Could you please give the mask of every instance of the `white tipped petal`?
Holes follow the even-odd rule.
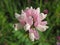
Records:
[[[32,41],[34,41],[35,36],[33,35],[35,34],[31,33],[30,32],[29,37],[31,40]]]
[[[49,27],[48,26],[44,26],[40,25],[36,27],[39,31],[43,32],[47,30]]]
[[[18,13],[15,13],[15,17],[18,19],[20,16]]]
[[[29,9],[29,7],[25,8],[28,9]]]
[[[40,8],[39,7],[36,9],[39,14],[40,12]]]
[[[50,28],[48,26],[44,26],[44,31],[46,31],[46,29]]]
[[[25,11],[21,10],[22,13],[25,13],[23,12]]]
[[[47,14],[41,13],[42,20],[46,18]]]
[[[32,5],[30,8],[33,9]]]
[[[27,23],[24,27],[25,31],[26,31],[30,29],[30,25],[28,24]]]

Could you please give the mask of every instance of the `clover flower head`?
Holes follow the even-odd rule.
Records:
[[[45,25],[47,25],[47,21],[42,21],[45,19],[47,15],[48,14],[40,13],[40,8],[35,9],[31,7],[32,8],[27,7],[26,9],[21,11],[21,14],[15,13],[16,20],[17,18],[18,20],[19,21],[22,26],[23,24],[23,26],[25,30],[25,31],[29,31],[29,36],[32,41],[37,40],[39,39],[39,35],[37,30],[42,31],[40,32],[46,31],[47,28],[48,30],[48,26]]]

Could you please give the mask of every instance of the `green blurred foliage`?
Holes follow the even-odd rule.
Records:
[[[56,36],[59,36],[60,32],[60,28],[59,30],[60,26],[60,0],[0,0],[0,45],[56,45]],[[40,7],[41,12],[43,12],[46,8],[48,10],[48,14],[46,19],[48,22],[49,29],[46,31],[42,33],[43,32],[39,32],[40,36],[40,39],[37,41],[32,42],[28,37],[28,33],[26,34],[27,33],[23,30],[25,29],[23,29],[16,31],[13,29],[13,24],[17,22],[17,21],[14,15],[15,12],[20,13],[22,9],[25,9],[27,7],[31,7],[32,6],[34,8]]]

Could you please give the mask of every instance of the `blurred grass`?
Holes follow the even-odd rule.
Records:
[[[52,1],[52,0],[0,0],[0,45],[56,45],[56,36],[59,36],[60,35],[60,1],[59,0],[54,0]],[[14,29],[12,28],[12,25],[13,23],[17,22],[15,17],[14,17],[14,14],[16,12],[20,13],[21,9],[24,9],[29,6],[29,7],[32,6],[34,8],[40,7],[40,9],[42,13],[45,9],[48,9],[48,15],[46,19],[48,22],[49,29],[47,31],[44,32],[43,33],[39,32],[40,36],[42,37],[40,39],[39,41],[36,41],[32,43],[28,38],[25,38],[25,35],[24,35],[25,34],[24,31],[21,33],[21,31],[20,32],[18,31],[16,33],[13,33],[13,31]],[[15,35],[15,34],[17,34]],[[16,36],[16,35],[18,35]],[[19,32],[19,33],[18,33]],[[24,33],[24,34],[23,33]],[[28,36],[27,37],[28,37]]]

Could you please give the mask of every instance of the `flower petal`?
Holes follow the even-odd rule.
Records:
[[[41,15],[40,19],[41,17],[41,20],[44,20],[46,18],[47,14],[41,13],[40,17]]]
[[[47,28],[48,30],[48,26],[39,25],[35,28],[42,32],[46,31]]]
[[[25,25],[26,15],[23,11],[23,9],[21,14],[22,15],[20,15],[16,13],[15,12],[15,16],[22,25]]]
[[[18,13],[15,13],[15,17],[18,19],[20,16]]]
[[[37,13],[41,14],[40,13],[40,8],[39,7],[36,9]]]
[[[29,30],[31,26],[27,23],[24,27],[25,31]]]
[[[32,37],[32,40],[38,40],[39,39],[39,34],[38,34],[38,31],[34,29],[31,29],[29,30],[29,33],[31,37],[30,38]],[[33,36],[31,34],[33,34]],[[35,36],[33,37],[33,36]]]
[[[34,33],[29,33],[29,37],[31,41],[34,41],[34,36],[35,38]]]
[[[39,23],[41,24],[39,25],[43,25],[43,26],[47,24],[47,21],[43,21]]]
[[[34,33],[34,32],[31,28],[29,31],[29,37],[31,41],[34,41],[35,38]]]
[[[24,12],[25,12],[27,17],[31,16],[32,14],[32,7],[29,9],[24,10]]]
[[[30,25],[34,24],[33,23],[33,19],[30,15],[28,18],[27,16],[26,23],[28,23]]]
[[[38,40],[39,39],[39,35],[37,30],[34,30],[35,39]]]

